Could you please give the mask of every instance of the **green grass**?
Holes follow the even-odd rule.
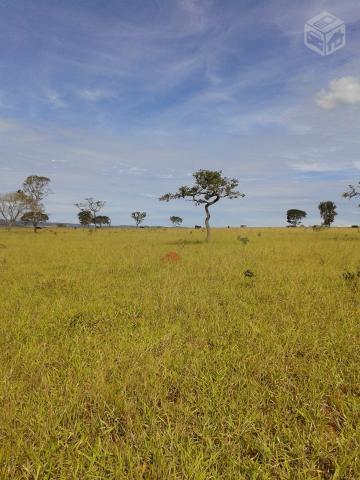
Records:
[[[37,234],[21,229],[9,232],[0,230],[0,479],[192,479],[196,480],[221,479],[331,479],[356,480],[360,479],[359,442],[360,383],[359,378],[359,276],[345,280],[342,273],[360,270],[360,232],[353,229],[332,229],[316,232],[309,229],[268,229],[214,230],[212,244],[203,243],[204,232],[181,229],[105,230],[92,233],[82,230],[43,230]],[[173,263],[161,260],[170,250],[179,253],[181,260]],[[236,237],[246,236],[251,241],[245,246]],[[243,276],[250,269],[256,276]]]

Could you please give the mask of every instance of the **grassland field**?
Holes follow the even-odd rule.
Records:
[[[319,479],[360,480],[360,386],[359,369],[360,231],[355,229],[214,229],[212,243],[205,244],[203,231],[184,229],[103,229],[92,233],[85,229],[51,229],[34,233],[29,229],[0,230],[0,480],[39,479],[53,480],[86,479],[301,480]],[[178,262],[163,259],[169,251],[179,254]],[[248,245],[238,240],[238,236],[249,238]]]

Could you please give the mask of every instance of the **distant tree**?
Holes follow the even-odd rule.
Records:
[[[109,217],[107,216],[99,216],[95,217],[95,225],[100,225],[100,229],[102,226],[103,225],[107,225],[109,226],[111,222]]]
[[[180,199],[182,198],[193,202],[197,205],[204,205],[206,214],[205,223],[207,231],[207,235],[206,240],[209,241],[211,236],[210,225],[210,212],[209,208],[223,198],[234,199],[240,197],[244,197],[245,195],[236,190],[239,183],[237,179],[230,179],[222,175],[222,171],[215,171],[205,170],[201,169],[193,174],[195,182],[194,186],[181,186],[175,194],[168,193],[159,198],[160,201],[169,201],[173,199]]]
[[[171,215],[170,220],[173,224],[174,226],[178,226],[182,224],[183,220],[181,217],[176,216],[172,216]]]
[[[41,222],[48,220],[48,216],[45,211],[42,201],[47,197],[50,192],[49,186],[50,180],[48,177],[35,175],[31,175],[26,178],[22,186],[22,193],[26,196],[27,212],[23,215],[22,220],[25,223],[32,223],[34,227],[35,234],[37,230],[37,225]]]
[[[94,227],[96,227],[96,219],[98,212],[100,212],[103,207],[105,206],[106,202],[98,200],[96,200],[92,197],[90,197],[85,199],[85,202],[76,203],[75,205],[78,209],[79,207],[80,212],[90,212],[91,217],[91,221],[90,224],[94,224]],[[84,217],[85,219],[85,214]]]
[[[287,211],[287,222],[291,225],[295,227],[301,224],[303,217],[304,219],[307,215],[308,214],[304,211],[296,209],[291,209]]]
[[[7,193],[2,195],[0,193],[0,215],[3,219],[6,226],[10,227],[14,226],[22,214],[26,211],[27,207],[27,198],[25,194],[20,190],[19,191]]]
[[[49,218],[47,214],[38,210],[36,211],[29,211],[22,215],[21,220],[23,223],[28,224],[32,224],[34,229],[34,232],[36,232],[39,224],[48,221]]]
[[[78,213],[78,215],[79,223],[84,226],[90,227],[89,226],[91,225],[93,218],[91,212],[88,210],[83,210]]]
[[[343,197],[351,199],[352,198],[360,197],[360,180],[357,185],[351,185],[347,186],[349,187],[348,191],[343,194]],[[360,203],[359,206],[360,208]]]
[[[23,183],[22,188],[22,192],[26,195],[28,199],[28,203],[34,205],[39,206],[43,200],[50,192],[49,186],[50,180],[48,177],[42,176],[32,175],[27,177]]]
[[[132,212],[131,216],[134,220],[136,224],[137,227],[143,222],[146,217],[146,212],[142,212],[136,211],[137,212]]]
[[[326,202],[321,202],[318,207],[320,212],[320,215],[323,220],[323,225],[326,226],[330,227],[331,223],[333,223],[336,215],[337,215],[336,208],[337,208],[334,202],[330,201],[324,201]]]

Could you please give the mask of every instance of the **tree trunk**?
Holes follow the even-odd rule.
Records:
[[[205,222],[206,229],[207,231],[206,242],[209,242],[211,238],[211,233],[209,219],[210,221],[210,215],[209,206],[207,203],[205,206],[206,215]]]

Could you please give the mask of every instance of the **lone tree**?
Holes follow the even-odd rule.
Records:
[[[85,214],[83,214],[83,218],[87,217],[89,215],[91,218],[91,222],[88,224],[94,224],[95,229],[96,227],[96,218],[99,211],[105,206],[106,202],[98,200],[96,200],[92,197],[90,197],[85,199],[85,202],[81,202],[74,205],[78,208],[79,208],[80,212],[86,212],[86,216]],[[80,216],[79,218],[79,219],[81,223]]]
[[[175,194],[168,193],[159,198],[160,201],[168,201],[182,198],[193,202],[197,205],[204,205],[206,215],[205,222],[207,233],[206,241],[209,241],[211,236],[210,225],[210,212],[209,208],[223,198],[234,199],[240,197],[244,197],[245,195],[236,190],[239,183],[237,179],[230,179],[222,175],[222,171],[213,171],[201,169],[193,174],[195,182],[194,186],[181,186]]]
[[[360,180],[357,185],[349,185],[348,187],[349,189],[343,195],[343,197],[350,199],[353,198],[360,197]],[[359,206],[360,208],[360,203]]]
[[[308,214],[304,211],[296,209],[289,209],[287,212],[287,222],[291,225],[295,227],[296,227],[301,224],[303,218],[304,219],[307,215]]]
[[[107,216],[102,215],[95,217],[95,225],[100,225],[100,228],[102,228],[102,225],[106,225],[110,226],[111,222],[109,217]]]
[[[322,225],[330,227],[331,223],[333,223],[336,215],[337,215],[336,208],[337,208],[334,202],[330,201],[324,201],[326,202],[321,202],[318,207],[320,212],[320,216],[322,217],[323,221]]]
[[[78,213],[78,215],[79,221],[81,225],[89,227],[92,222],[92,217],[93,219],[91,212],[88,210],[83,210]]]
[[[26,213],[21,217],[21,221],[26,224],[32,224],[34,229],[34,232],[36,232],[40,223],[43,223],[49,220],[49,218],[47,214],[43,212],[39,211],[30,211]]]
[[[181,217],[176,216],[172,216],[171,215],[170,220],[174,226],[180,226],[182,224],[183,220]]]
[[[20,217],[27,209],[27,198],[25,194],[20,190],[19,191],[7,193],[0,196],[0,215],[3,219],[6,226],[10,228],[16,224],[16,222]]]
[[[146,212],[145,212],[135,211],[137,212],[132,212],[131,216],[134,220],[135,221],[137,228],[143,222],[146,217]]]
[[[42,201],[47,197],[50,192],[49,186],[50,180],[48,177],[35,175],[31,175],[26,178],[22,186],[22,194],[25,195],[28,213],[27,211],[20,220],[26,223],[32,223],[34,227],[34,231],[36,234],[38,223],[48,220],[48,216],[45,211]]]

